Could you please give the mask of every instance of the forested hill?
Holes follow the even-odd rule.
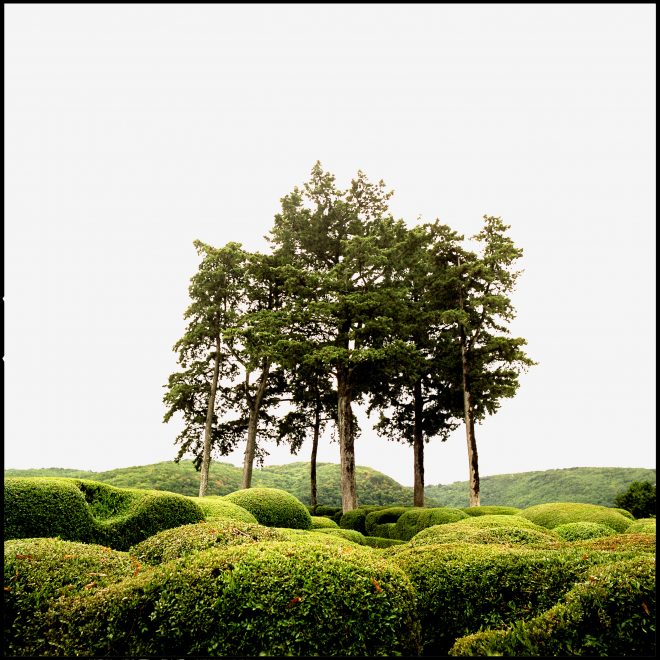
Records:
[[[614,495],[625,490],[631,481],[649,481],[655,484],[656,470],[643,468],[591,468],[582,467],[481,477],[481,503],[524,508],[539,503],[562,501],[582,502],[613,506]],[[87,472],[79,470],[58,468],[27,470],[5,469],[4,476],[49,476],[72,477],[100,481],[114,486],[165,490],[194,496],[198,494],[199,476],[190,460],[178,463],[166,462],[101,472]],[[393,504],[412,505],[412,488],[403,486],[384,474],[368,467],[356,466],[358,502],[362,504]],[[309,504],[309,462],[298,462],[256,469],[253,474],[253,486],[280,488],[289,491],[305,503]],[[341,506],[339,464],[321,463],[317,465],[318,503],[330,506]],[[445,485],[426,486],[427,506],[440,506],[465,507],[468,503],[468,482],[464,481]],[[213,462],[210,470],[209,495],[224,495],[240,488],[242,469],[230,464]]]

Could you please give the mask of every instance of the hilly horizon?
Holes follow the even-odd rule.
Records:
[[[633,481],[656,481],[656,470],[648,468],[604,468],[577,467],[485,476],[481,478],[481,505],[513,506],[521,508],[548,502],[565,501],[589,503],[613,506],[614,497]],[[191,496],[198,495],[199,475],[190,459],[178,462],[170,461],[98,472],[64,468],[4,469],[4,477],[58,476],[96,481],[119,487],[164,490]],[[394,505],[412,505],[413,488],[402,485],[388,475],[366,466],[356,466],[356,479],[359,504]],[[288,491],[306,504],[310,503],[309,462],[303,461],[254,469],[252,486],[278,488]],[[425,490],[426,506],[466,507],[468,503],[468,481],[457,481],[449,484],[426,485]],[[328,506],[341,506],[340,483],[340,466],[336,463],[317,463],[318,503]],[[229,463],[211,462],[208,495],[225,495],[241,488],[242,469]]]

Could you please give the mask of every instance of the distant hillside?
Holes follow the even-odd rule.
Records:
[[[511,506],[523,508],[534,505],[549,502],[566,501],[614,506],[613,502],[616,495],[627,488],[632,481],[643,481],[656,482],[656,470],[643,468],[599,468],[577,467],[571,468],[488,476],[480,478],[481,504]],[[425,490],[426,494],[441,502],[443,506],[458,507],[467,506],[468,496],[468,481],[445,485],[427,486]]]
[[[637,468],[570,468],[481,477],[481,504],[525,507],[546,502],[561,501],[581,502],[613,506],[614,497],[634,480],[655,482],[657,472],[653,469]],[[88,472],[72,469],[53,468],[29,470],[5,470],[5,476],[50,476],[73,477],[98,481],[119,487],[126,487],[164,490],[194,496],[198,493],[199,473],[195,471],[192,461],[183,460],[179,463],[168,462],[118,469],[105,472]],[[412,505],[412,488],[403,486],[390,477],[369,467],[356,466],[356,474],[358,501],[362,504],[387,504]],[[309,504],[309,462],[298,462],[256,469],[253,473],[253,486],[280,488],[292,493],[304,503]],[[321,463],[317,465],[318,502],[330,506],[341,506],[339,464]],[[468,482],[457,482],[447,485],[426,486],[427,506],[464,507],[468,505]],[[240,488],[242,469],[227,463],[212,462],[210,471],[209,495],[224,495]]]

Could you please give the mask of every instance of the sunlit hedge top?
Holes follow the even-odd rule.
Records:
[[[631,525],[632,521],[612,508],[597,505],[581,503],[569,503],[560,502],[542,504],[530,507],[523,510],[520,515],[544,527],[551,529],[566,523],[579,522],[592,522],[605,524],[619,532],[623,532]]]
[[[470,516],[499,515],[514,515],[520,513],[521,509],[516,507],[489,505],[484,505],[482,506],[478,506],[462,508],[461,510]]]
[[[642,533],[647,534],[656,534],[656,518],[641,518],[631,524],[625,531],[625,533],[634,534],[638,534]]]
[[[467,519],[468,515],[461,510],[456,508],[446,507],[437,507],[435,508],[416,508],[410,509],[401,515],[396,522],[396,538],[406,541],[410,539],[421,530],[434,525],[450,523],[463,519]]]
[[[252,488],[236,491],[224,497],[225,500],[241,506],[252,514],[260,524],[270,527],[285,527],[303,529],[310,529],[312,525],[311,515],[305,506],[294,496],[283,490],[271,488]]]
[[[312,529],[329,528],[334,529],[338,529],[339,525],[334,521],[327,517],[321,516],[312,516]]]
[[[207,496],[203,497],[190,497],[202,510],[204,514],[204,520],[208,522],[218,519],[227,519],[236,520],[249,523],[257,523],[257,519],[248,511],[244,508],[234,503],[227,501],[224,497],[218,496]]]
[[[616,534],[616,531],[611,527],[602,523],[586,522],[575,522],[573,523],[566,523],[554,527],[552,531],[559,536],[562,540],[571,541],[585,539],[597,538],[609,536]]]

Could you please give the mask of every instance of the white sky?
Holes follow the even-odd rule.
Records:
[[[440,220],[468,236],[479,230],[483,214],[502,216],[515,243],[524,249],[521,280],[512,300],[519,314],[511,330],[528,340],[528,354],[540,363],[522,377],[519,393],[477,429],[481,475],[581,466],[655,467],[655,5],[129,5],[29,5],[5,4],[5,468],[66,467],[97,471],[174,459],[180,422],[162,424],[164,383],[177,366],[172,346],[184,331],[189,281],[198,265],[193,239],[220,246],[231,240],[262,251],[281,197],[306,180],[317,158],[345,186],[358,169],[396,190],[391,207],[396,218]],[[356,446],[356,462],[379,470],[412,486],[412,450],[378,437],[366,427]],[[467,480],[465,437],[462,427],[446,442],[426,445],[426,484]],[[267,464],[310,459],[307,445],[297,458],[274,447]],[[340,462],[337,443],[320,450],[319,461]],[[243,448],[224,460],[241,465]]]

